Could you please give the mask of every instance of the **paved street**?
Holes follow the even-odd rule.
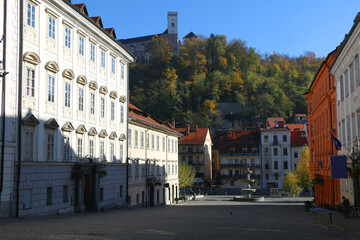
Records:
[[[344,239],[360,239],[356,226],[360,226],[360,219],[346,219],[346,223],[351,225],[348,232],[333,228],[328,231],[311,222],[311,213],[305,212],[303,202],[307,199],[301,198],[268,198],[262,203],[243,203],[230,201],[231,196],[209,196],[198,200],[176,205],[151,208],[145,208],[113,210],[108,211],[73,215],[4,220],[0,220],[0,239],[137,239],[268,239],[315,239],[319,240]]]

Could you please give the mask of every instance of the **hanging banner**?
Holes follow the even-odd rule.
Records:
[[[344,155],[332,155],[331,157],[330,155],[331,167],[331,176],[333,179],[336,178],[347,178],[347,157]]]

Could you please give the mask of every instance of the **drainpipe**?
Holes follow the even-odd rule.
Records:
[[[17,166],[16,189],[16,212],[15,217],[19,217],[19,187],[20,183],[21,165],[21,155],[22,147],[21,143],[22,137],[21,131],[22,107],[22,81],[23,63],[22,59],[23,47],[23,0],[20,0],[19,6],[20,10],[19,15],[20,13],[19,22],[19,60],[18,58],[19,63],[18,78],[18,111],[18,127],[17,132],[18,130],[17,139]]]
[[[2,120],[1,133],[2,133],[1,138],[2,143],[1,148],[1,154],[0,167],[1,165],[0,174],[0,213],[1,211],[1,195],[3,188],[3,178],[4,168],[4,164],[5,136],[5,121],[6,123],[5,114],[5,82],[6,78],[5,77],[7,73],[5,70],[6,68],[6,34],[7,14],[7,0],[4,0],[4,12],[3,33],[2,38],[0,42],[3,41],[3,56],[2,63],[3,71],[4,72],[0,73],[0,77],[2,77],[2,105],[1,116]]]

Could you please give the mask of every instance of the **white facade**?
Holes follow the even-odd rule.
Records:
[[[170,129],[155,127],[138,120],[130,118],[129,127],[129,135],[132,137],[128,139],[129,149],[128,175],[129,181],[129,193],[131,206],[139,205],[142,206],[152,206],[162,204],[170,204],[175,202],[175,198],[179,196],[178,169],[178,139],[181,135]]]
[[[358,43],[360,39],[359,36],[360,32],[359,19],[359,14],[354,21],[354,25],[349,34],[349,37],[344,41],[339,53],[334,62],[330,70],[335,77],[337,105],[337,121],[338,137],[343,146],[337,155],[344,155],[348,156],[348,167],[352,168],[353,164],[350,158],[351,154],[355,156],[359,157],[360,120],[360,102],[359,98],[360,90],[360,65],[359,61],[360,47]],[[345,196],[349,201],[352,206],[354,203],[354,188],[353,179],[350,177],[345,179],[340,179],[341,196]]]
[[[16,215],[21,216],[91,210],[125,205],[126,197],[126,172],[127,146],[126,139],[127,132],[128,64],[135,60],[118,42],[103,29],[88,19],[74,6],[65,1],[23,0],[18,7],[22,8],[23,22],[17,29],[23,34],[23,40],[20,44],[22,51],[18,59],[20,66],[20,83],[22,99],[20,103],[21,109],[21,140],[18,151],[21,151],[21,162],[14,167],[21,172],[13,194],[19,199],[15,204]],[[11,14],[17,11],[13,7]]]
[[[267,189],[274,188],[283,189],[283,180],[286,173],[291,170],[291,162],[290,137],[290,133],[289,129],[285,128],[278,128],[280,129],[272,128],[267,129],[261,129],[261,145],[262,167],[261,165],[262,173],[261,179],[262,183],[262,189]]]

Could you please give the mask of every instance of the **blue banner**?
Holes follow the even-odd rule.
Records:
[[[346,178],[348,177],[347,172],[347,157],[344,155],[332,155],[331,157],[330,155],[331,167],[331,177],[334,178]]]

